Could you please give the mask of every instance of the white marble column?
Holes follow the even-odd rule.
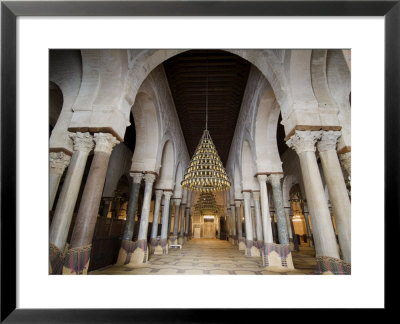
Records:
[[[155,198],[153,216],[152,228],[151,237],[151,243],[152,247],[156,243],[158,231],[158,227],[160,210],[161,199],[164,191],[156,189],[155,192]]]
[[[254,202],[254,206],[256,219],[256,225],[257,241],[257,245],[259,249],[263,249],[264,248],[263,237],[262,224],[260,206],[260,192],[258,191],[253,191],[252,193]]]
[[[296,130],[294,136],[293,134],[287,142],[287,145],[295,150],[299,157],[305,190],[306,192],[307,202],[311,215],[313,227],[313,233],[316,252],[316,256],[329,257],[339,259],[339,254],[334,233],[327,202],[325,195],[321,178],[315,154],[315,142],[321,138],[321,131],[300,131]]]
[[[181,203],[180,208],[180,226],[179,224],[180,230],[178,236],[178,242],[179,244],[183,244],[184,242],[184,221],[185,217],[186,203]]]
[[[258,174],[257,177],[260,187],[261,212],[262,217],[263,231],[264,244],[271,243],[273,243],[273,236],[272,231],[270,211],[269,212],[270,206],[269,208],[268,194],[266,182],[267,180],[267,175],[263,174]]]
[[[251,214],[251,205],[250,198],[251,200],[251,195],[249,191],[243,191],[244,205],[245,222],[246,242],[245,241],[246,246],[245,255],[250,256],[260,256],[259,251],[254,245],[254,241]]]
[[[341,132],[337,131],[325,131],[317,145],[328,190],[334,213],[339,240],[340,247],[342,252],[344,261],[351,263],[351,207],[338,157],[336,151],[336,144],[338,139],[341,135]]]
[[[144,175],[145,185],[145,186],[143,202],[141,214],[140,225],[138,236],[138,241],[146,241],[147,243],[147,236],[149,220],[150,207],[151,203],[152,189],[153,184],[156,178],[156,175],[152,173],[147,173]]]
[[[190,208],[188,205],[185,210],[185,229],[184,240],[186,241],[188,240],[189,230],[189,222],[190,212]]]
[[[231,203],[230,208],[232,219],[232,227],[234,228],[235,234],[234,239],[234,243],[235,245],[238,244],[238,235],[237,222],[237,218],[235,209],[235,205]]]
[[[50,161],[49,184],[49,210],[52,210],[54,202],[55,197],[57,192],[60,180],[66,168],[69,164],[72,157],[63,152],[50,152]]]
[[[82,133],[81,132],[70,134],[73,141],[73,147],[74,151],[68,169],[64,183],[62,187],[50,228],[50,244],[54,246],[62,252],[64,250],[74,210],[82,179],[88,156],[94,145],[93,137],[88,133]]]
[[[109,161],[112,150],[114,146],[120,143],[111,133],[94,133],[94,140],[96,144],[94,150],[94,155],[82,195],[71,238],[69,249],[64,261],[63,274],[73,274],[78,275],[87,273],[89,267],[91,247],[97,219],[98,213]]]
[[[238,199],[235,199],[235,204],[236,212],[235,212],[237,220],[238,236],[238,246],[239,250],[245,250],[245,245],[246,247],[243,237],[242,228],[242,224],[241,217],[242,219],[241,210],[241,205],[242,201]]]
[[[283,203],[283,198],[281,186],[281,180],[284,176],[281,174],[270,174],[268,177],[269,181],[271,184],[274,202],[275,209],[277,220],[278,236],[279,244],[289,244],[289,238],[288,234],[286,218]]]
[[[235,245],[237,240],[236,226],[235,217],[235,212],[233,211],[232,213],[232,210],[231,206],[228,206],[227,208],[227,212],[229,216],[230,223],[229,223],[231,231],[232,244]],[[234,210],[234,207],[233,209]]]
[[[173,234],[171,238],[170,239],[170,244],[177,244],[178,236],[178,229],[180,214],[180,209],[181,199],[179,198],[174,198],[173,201],[175,204],[175,214],[174,219]]]
[[[165,190],[164,193],[164,204],[162,216],[162,223],[161,238],[160,242],[162,250],[162,254],[167,254],[168,252],[168,246],[167,242],[168,238],[168,230],[169,232],[168,226],[168,222],[170,207],[170,199],[172,195],[172,191],[169,191]]]

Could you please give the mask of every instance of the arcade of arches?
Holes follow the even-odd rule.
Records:
[[[49,274],[143,274],[184,273],[259,274],[351,274],[351,164],[351,127],[350,50],[97,50],[50,50],[49,103],[50,107],[49,246]],[[181,185],[186,169],[200,139],[206,123],[206,106],[208,114],[208,128],[231,183],[229,191],[215,193],[217,207],[214,212],[204,212],[195,208],[200,193],[183,189]]]

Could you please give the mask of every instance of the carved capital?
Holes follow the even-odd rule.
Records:
[[[131,178],[132,176],[133,182],[134,183],[140,184],[143,177],[143,174],[142,173],[138,173],[134,172],[136,173],[130,173]]]
[[[156,175],[152,173],[148,173],[144,175],[144,180],[146,184],[151,183],[153,183],[155,181],[156,177]]]
[[[259,174],[258,176],[257,174],[257,178],[260,184],[262,184],[266,182],[267,180],[267,175],[263,174]]]
[[[235,200],[235,206],[238,208],[240,208],[242,201],[240,200]]]
[[[268,179],[272,186],[280,186],[281,182],[281,180],[283,177],[283,175],[281,174],[270,174],[268,177]]]
[[[73,147],[74,151],[81,151],[89,153],[93,148],[94,147],[93,136],[88,132],[83,133],[81,132],[78,132],[74,133],[70,133],[69,135],[73,141]]]
[[[243,194],[243,197],[246,201],[246,199],[250,199],[251,195],[250,197],[250,192],[249,191],[245,191],[241,194]]]
[[[62,175],[66,167],[69,165],[71,157],[63,152],[50,152],[50,160],[49,158],[50,166],[50,173],[53,173]]]
[[[260,197],[260,192],[258,191],[254,191],[252,192],[253,198],[254,201],[259,201]]]
[[[156,199],[160,200],[162,198],[163,192],[164,191],[156,189],[155,192]]]
[[[286,143],[290,148],[294,149],[297,153],[298,154],[309,151],[310,152],[315,152],[315,143],[320,139],[322,131],[302,131],[296,130],[295,132]]]
[[[94,136],[94,140],[96,144],[94,151],[97,152],[103,152],[109,154],[111,154],[112,150],[114,146],[120,143],[112,134],[108,133],[95,133]]]
[[[176,206],[179,207],[181,203],[181,198],[174,198],[173,200]]]
[[[172,191],[163,191],[164,196],[164,200],[165,199],[171,200],[170,199],[173,193]]]
[[[323,131],[322,134],[320,141],[317,143],[318,151],[323,152],[331,150],[336,150],[336,146],[338,138],[342,135],[340,131]]]

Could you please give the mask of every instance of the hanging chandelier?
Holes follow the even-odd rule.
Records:
[[[225,191],[230,188],[230,182],[208,130],[208,67],[207,70],[206,102],[206,129],[205,129],[184,176],[184,180],[181,182],[182,188],[192,191],[196,191],[208,193],[212,192]]]
[[[208,193],[202,192],[195,206],[195,210],[200,211],[201,214],[213,214],[218,213],[219,209],[214,195],[213,193]]]

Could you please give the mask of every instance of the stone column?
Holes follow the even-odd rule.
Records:
[[[232,219],[232,227],[233,227],[235,232],[234,241],[233,243],[236,245],[238,244],[238,238],[239,240],[237,224],[237,219],[235,209],[235,205],[233,204],[231,204],[230,207]]]
[[[143,177],[143,173],[133,173],[133,172],[129,174],[132,178],[132,186],[130,191],[130,195],[127,208],[127,213],[125,226],[122,238],[121,246],[116,264],[121,265],[128,263],[130,259],[135,245],[133,241],[134,230],[136,213],[137,213],[138,201],[139,194],[141,183]]]
[[[178,237],[178,244],[183,244],[184,242],[184,219],[186,207],[186,203],[184,203],[180,205],[180,229]]]
[[[55,197],[57,192],[60,180],[64,172],[65,168],[70,164],[71,156],[66,154],[63,152],[50,152],[50,161],[49,184],[49,210],[52,210],[54,202]]]
[[[112,134],[106,133],[94,133],[94,140],[96,144],[94,151],[94,155],[82,197],[74,227],[72,234],[70,248],[65,258],[63,272],[63,274],[87,274],[90,258],[91,246],[97,218],[101,198],[110,156],[113,148],[119,142]]]
[[[281,174],[270,174],[268,178],[270,183],[271,183],[273,196],[276,215],[277,219],[278,235],[279,244],[289,244],[289,237],[288,233],[285,213],[283,203],[283,197],[281,187],[281,180],[284,176]]]
[[[170,236],[170,244],[177,244],[178,242],[178,231],[179,219],[180,209],[181,199],[179,198],[174,198],[173,200],[175,204],[175,214],[174,219],[173,234],[171,238]]]
[[[147,173],[144,175],[145,185],[144,195],[139,228],[138,239],[133,249],[132,256],[129,261],[129,265],[135,265],[145,263],[148,261],[148,249],[147,236],[149,220],[149,216],[151,203],[152,190],[153,184],[156,178],[156,173]]]
[[[236,214],[237,218],[238,237],[239,251],[247,249],[243,238],[242,228],[241,215],[241,200],[239,200],[235,199]]]
[[[341,135],[341,132],[337,131],[325,131],[317,145],[324,173],[335,218],[340,247],[345,262],[351,263],[351,207],[350,202],[336,150],[336,144],[338,139]]]
[[[290,220],[289,216],[291,207],[284,207],[285,213],[285,215],[287,227],[289,239],[290,244],[292,241],[293,243],[293,233],[292,229],[290,225]]]
[[[245,224],[246,244],[245,255],[250,256],[260,256],[259,250],[254,246],[253,233],[251,215],[250,197],[250,192],[248,191],[243,191],[244,204]]]
[[[185,209],[186,214],[185,229],[184,240],[186,241],[188,240],[189,230],[189,223],[190,211],[190,207],[186,207],[186,211]]]
[[[260,190],[261,210],[263,229],[263,233],[264,245],[268,243],[273,243],[273,235],[272,230],[270,213],[269,208],[268,195],[266,183],[267,179],[267,175],[263,174],[258,174],[257,177],[260,186]]]
[[[162,216],[162,223],[161,238],[160,242],[161,248],[160,254],[168,254],[168,246],[167,242],[168,238],[168,226],[169,222],[168,222],[170,207],[170,199],[172,195],[172,190],[170,191],[166,191],[165,189],[164,194],[164,204]]]
[[[256,221],[255,210],[254,205],[251,205],[251,220],[252,226],[253,238],[254,246],[255,244],[257,247],[256,241],[257,243],[257,238],[256,225]]]
[[[279,241],[278,240],[277,229],[275,219],[275,212],[272,212],[271,219],[271,225],[273,238],[273,242],[277,244],[278,244]]]
[[[300,241],[299,243],[298,238],[295,232],[293,221],[293,215],[289,215],[289,223],[292,230],[293,236],[293,250],[297,252],[299,251],[299,247]]]
[[[50,228],[49,237],[50,247],[49,256],[50,258],[51,274],[62,274],[64,251],[66,242],[76,202],[80,187],[88,156],[94,145],[92,136],[88,133],[82,133],[78,132],[70,135],[73,141],[73,148],[74,150],[61,191],[54,214]]]
[[[321,131],[300,131],[296,130],[294,136],[293,134],[287,142],[287,145],[296,151],[299,157],[308,206],[310,211],[313,227],[313,234],[317,259],[317,273],[324,272],[325,264],[340,264],[339,253],[336,242],[335,234],[331,222],[330,215],[315,154],[315,143],[321,136]]]
[[[163,190],[157,190],[156,188],[155,193],[155,199],[153,215],[153,219],[151,237],[151,249],[150,253],[153,254],[155,251],[156,246],[159,245],[157,241],[158,227],[159,219],[160,207],[161,199],[163,194]]]
[[[257,241],[257,245],[258,249],[262,252],[264,248],[263,233],[262,228],[262,224],[260,206],[260,192],[258,191],[254,191],[252,192],[253,196],[256,220],[256,225]]]
[[[344,169],[347,173],[350,178],[351,176],[351,152],[345,152],[347,153],[340,154],[339,157],[340,162]]]
[[[232,233],[231,238],[232,236],[232,243],[233,245],[237,244],[237,238],[236,225],[235,216],[234,207],[232,213],[232,207],[231,209],[229,205],[227,208],[227,210],[229,215],[230,225],[230,226]]]
[[[171,203],[171,201],[169,207],[168,226],[168,236],[170,236],[171,223],[172,219],[172,207],[173,207]]]

